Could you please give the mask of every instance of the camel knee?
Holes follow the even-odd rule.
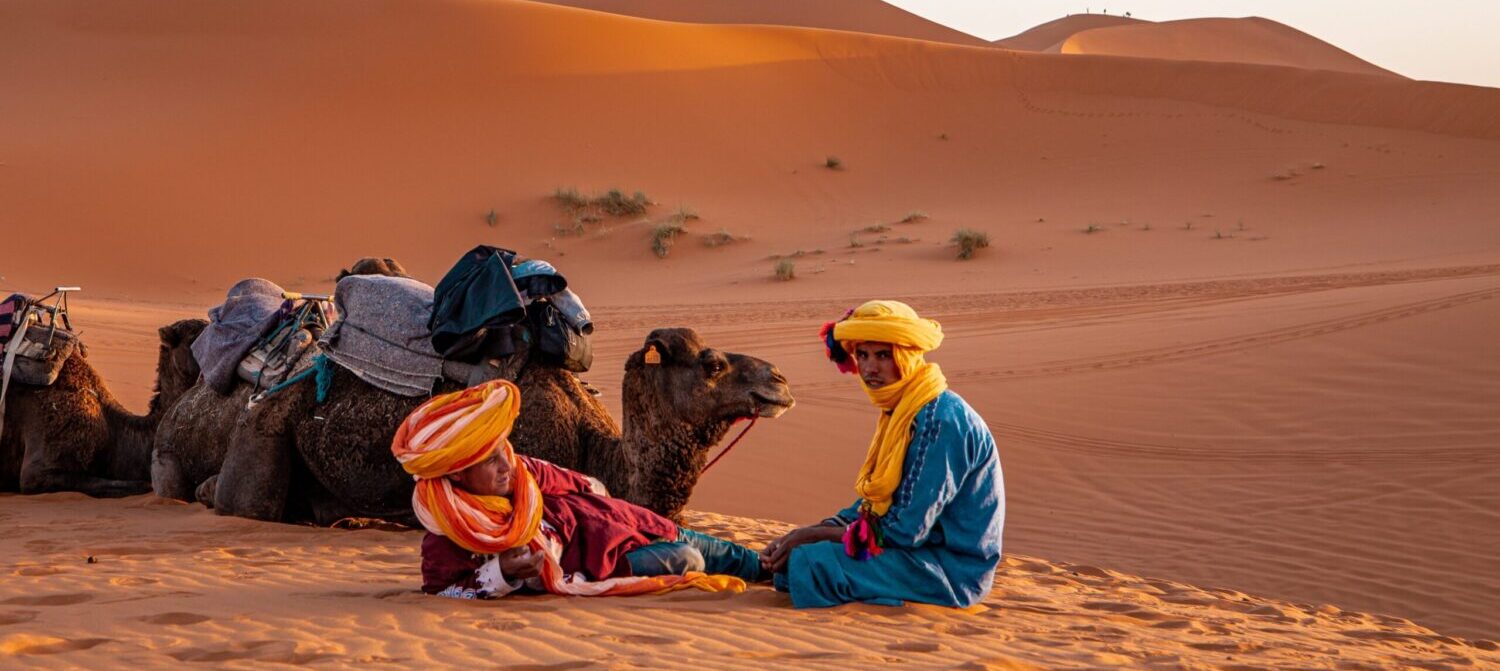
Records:
[[[153,454],[151,469],[151,483],[154,493],[160,497],[186,501],[191,501],[192,493],[177,461],[174,457],[157,452]]]

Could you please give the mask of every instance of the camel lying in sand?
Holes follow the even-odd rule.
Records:
[[[117,497],[150,492],[149,468],[153,439],[161,419],[199,376],[199,369],[189,347],[206,326],[205,320],[181,320],[161,328],[156,387],[146,416],[134,415],[122,407],[87,360],[84,348],[80,347],[65,361],[55,382],[49,386],[12,385],[5,408],[4,431],[0,436],[0,491],[19,491],[26,494],[76,490],[95,497]]]
[[[255,391],[253,385],[240,380],[228,396],[217,393],[206,383],[200,381],[188,390],[163,419],[151,454],[150,477],[152,488],[158,496],[188,501],[201,500],[211,504],[211,497],[198,498],[196,490],[220,470],[231,432],[246,409],[249,398]],[[390,258],[365,257],[339,273],[338,279],[351,275],[380,275],[402,277],[409,276],[402,265]]]
[[[680,514],[705,466],[709,451],[738,419],[779,416],[795,403],[785,379],[772,365],[757,358],[708,348],[692,329],[659,329],[627,360],[622,391],[624,427],[623,433],[602,405],[570,372],[549,366],[527,365],[516,381],[522,392],[521,414],[510,439],[519,451],[599,478],[614,495],[674,518]],[[414,525],[410,504],[413,482],[390,454],[390,442],[400,422],[425,399],[399,396],[372,386],[337,366],[327,403],[317,404],[314,384],[294,386],[257,405],[235,427],[219,476],[211,487],[217,512],[265,520],[310,521],[325,525],[346,517],[372,517]],[[445,382],[439,392],[454,391],[461,386]]]

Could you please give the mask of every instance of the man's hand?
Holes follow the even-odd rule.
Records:
[[[588,480],[590,492],[597,495],[608,497],[609,493],[606,487],[602,481],[592,476],[584,475],[584,477]]]
[[[795,548],[808,543],[828,541],[840,541],[844,532],[844,527],[821,525],[813,525],[799,528],[768,544],[761,554],[773,572],[781,572],[785,569],[792,552]]]
[[[542,556],[526,546],[522,546],[499,553],[498,558],[501,571],[507,580],[523,580],[536,577],[540,574]]]

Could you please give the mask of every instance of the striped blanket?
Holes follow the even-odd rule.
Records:
[[[19,323],[21,313],[29,302],[28,296],[17,293],[9,296],[0,303],[0,347],[4,346],[14,334]]]

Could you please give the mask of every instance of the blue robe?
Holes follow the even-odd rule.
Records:
[[[793,550],[786,573],[777,575],[778,587],[788,590],[797,608],[826,607],[854,601],[897,606],[907,600],[965,608],[983,600],[991,590],[995,569],[1001,558],[1001,540],[1004,517],[1004,495],[1002,473],[993,437],[981,417],[957,394],[948,390],[918,411],[904,462],[902,480],[881,523],[885,540],[883,553],[863,561],[848,557],[841,542],[808,543]],[[825,522],[846,525],[858,518],[860,500]]]

